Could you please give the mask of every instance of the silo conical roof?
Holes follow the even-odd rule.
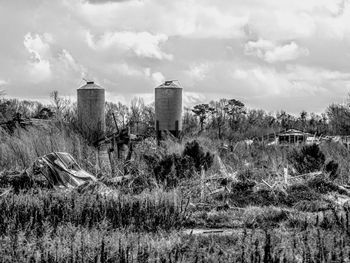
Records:
[[[89,81],[86,83],[87,84],[79,88],[79,90],[94,89],[94,90],[99,89],[104,90],[102,89],[105,89],[100,86],[96,84],[93,81]]]
[[[179,81],[175,80],[171,80],[169,81],[165,81],[164,83],[157,87],[158,88],[182,88],[182,87]]]

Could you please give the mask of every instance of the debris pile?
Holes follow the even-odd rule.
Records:
[[[95,182],[97,181],[96,177],[87,172],[81,168],[70,154],[62,152],[53,152],[44,156],[40,157],[31,165],[33,166],[22,172],[8,173],[0,175],[0,186],[4,188],[12,187],[15,192],[18,192],[22,189],[27,189],[35,187],[60,189],[73,188],[84,185],[88,182]]]

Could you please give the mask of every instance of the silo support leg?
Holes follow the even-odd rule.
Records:
[[[177,121],[179,120],[175,121],[175,137],[178,138],[179,138],[179,121]]]
[[[159,129],[159,122],[157,119],[156,124],[156,135],[157,145],[160,146],[160,139],[161,135]]]

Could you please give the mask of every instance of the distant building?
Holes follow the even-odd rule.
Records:
[[[278,144],[282,145],[287,144],[299,144],[306,143],[308,137],[313,136],[309,133],[306,133],[299,130],[293,129],[289,129],[289,130],[282,132],[277,135],[277,139]]]

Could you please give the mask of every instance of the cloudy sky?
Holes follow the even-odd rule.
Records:
[[[74,98],[78,87],[85,83],[82,78],[94,80],[106,88],[108,100],[127,103],[133,96],[141,96],[148,102],[152,101],[154,88],[166,79],[179,79],[185,90],[184,103],[188,105],[226,97],[239,99],[251,107],[275,111],[282,109],[297,113],[303,110],[321,112],[332,102],[343,102],[350,90],[350,2],[345,0],[215,0],[48,0],[0,0],[0,34],[0,90],[6,90],[7,96],[40,100],[47,99],[51,90],[57,90],[63,95]]]

